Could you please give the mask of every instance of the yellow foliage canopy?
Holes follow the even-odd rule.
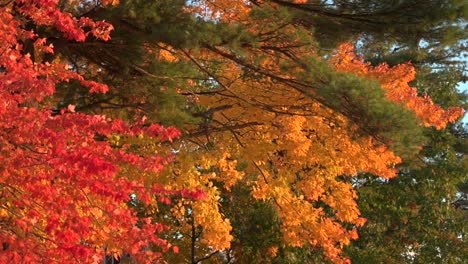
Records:
[[[200,188],[208,194],[207,200],[188,201],[182,206],[178,205],[174,213],[185,233],[195,226],[202,228],[201,241],[205,246],[217,250],[229,248],[232,239],[230,223],[221,212],[220,198],[221,192],[229,192],[236,183],[241,182],[250,188],[253,198],[273,204],[281,221],[281,228],[284,244],[292,246],[317,246],[323,248],[326,256],[335,263],[345,263],[350,260],[340,256],[342,247],[358,237],[356,227],[362,226],[367,221],[361,217],[355,200],[357,196],[351,183],[342,181],[340,177],[352,177],[359,173],[368,172],[388,179],[396,175],[395,165],[402,161],[389,148],[370,136],[363,136],[358,131],[358,127],[344,115],[332,110],[308,94],[289,85],[299,73],[305,73],[304,67],[295,61],[294,54],[305,54],[320,59],[311,46],[302,45],[297,28],[286,25],[280,29],[285,35],[273,37],[259,44],[278,49],[294,47],[295,53],[285,53],[278,55],[274,50],[249,48],[241,62],[231,55],[230,51],[221,47],[209,47],[204,49],[171,53],[169,60],[191,60],[207,73],[203,62],[216,61],[217,72],[209,76],[215,87],[208,92],[197,95],[195,100],[207,109],[209,121],[213,126],[204,130],[193,126],[186,127],[186,139],[180,144],[177,162],[168,167],[165,184],[175,189],[186,188]],[[443,109],[435,104],[427,97],[419,97],[414,89],[407,84],[414,79],[415,72],[410,63],[391,67],[385,64],[373,67],[354,54],[351,44],[343,44],[329,61],[333,70],[349,72],[370,80],[377,80],[385,91],[389,100],[396,102],[415,112],[425,125],[440,128],[459,117],[463,111],[458,108]],[[260,35],[268,34],[268,21],[254,21],[249,16],[250,6],[243,1],[204,1],[190,11],[216,19],[247,25],[250,32]],[[259,75],[245,75],[243,62],[252,62],[248,65],[261,65],[254,69]],[[185,212],[181,207],[190,208],[189,218]],[[197,86],[196,81],[192,81],[190,85]],[[344,224],[354,227],[347,229]]]
[[[341,223],[349,223],[359,227],[366,221],[359,217],[359,211],[355,201],[356,195],[351,184],[339,181],[336,177],[345,175],[352,176],[365,171],[387,178],[394,177],[396,172],[394,165],[400,162],[400,158],[370,137],[356,138],[353,133],[353,126],[344,116],[340,115],[287,86],[269,81],[244,78],[240,79],[240,69],[234,63],[226,62],[223,67],[224,77],[230,84],[229,89],[222,93],[211,95],[199,96],[200,103],[208,109],[224,109],[213,113],[212,122],[233,127],[232,131],[228,130],[214,134],[194,135],[184,145],[179,154],[179,162],[174,164],[178,172],[172,183],[174,188],[200,188],[209,194],[207,199],[194,202],[191,206],[196,224],[202,226],[204,231],[202,241],[215,249],[228,248],[232,239],[230,223],[224,219],[220,209],[219,198],[220,190],[212,182],[221,183],[226,192],[239,180],[250,186],[253,197],[274,203],[282,223],[281,227],[285,243],[294,246],[310,245],[323,247],[328,257],[338,263],[342,260],[339,256],[341,247],[357,237],[356,229],[346,230]],[[319,200],[334,210],[334,216],[327,215],[322,208],[315,206]],[[242,172],[236,170],[238,162],[248,164]],[[257,175],[252,178],[245,175]]]

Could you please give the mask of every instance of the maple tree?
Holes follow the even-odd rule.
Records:
[[[204,71],[218,84],[217,90],[199,96],[200,103],[213,110],[209,116],[211,128],[189,134],[190,140],[196,142],[199,147],[189,150],[190,160],[206,148],[206,152],[199,161],[183,162],[184,166],[196,163],[202,170],[191,169],[195,175],[180,173],[188,177],[181,184],[191,184],[196,176],[203,185],[213,188],[216,192],[212,197],[211,208],[204,206],[191,207],[193,219],[187,222],[187,229],[196,223],[203,228],[198,235],[202,242],[217,250],[225,247],[225,241],[232,239],[225,222],[213,217],[213,213],[225,200],[235,200],[235,194],[229,194],[234,180],[241,181],[249,187],[254,198],[271,204],[281,222],[279,226],[284,244],[295,246],[311,245],[324,248],[326,256],[335,262],[347,261],[339,256],[341,247],[357,237],[354,229],[345,230],[344,223],[357,227],[363,223],[354,200],[356,197],[351,184],[342,182],[338,176],[347,175],[352,176],[364,171],[388,178],[395,176],[396,171],[392,166],[402,161],[387,147],[382,145],[378,138],[365,136],[357,137],[364,130],[372,135],[388,133],[383,116],[393,105],[383,102],[382,94],[375,94],[376,88],[362,87],[352,89],[360,84],[353,76],[357,75],[369,80],[377,80],[385,90],[388,98],[416,112],[423,124],[440,128],[459,117],[464,112],[459,108],[443,109],[434,105],[430,99],[418,97],[416,91],[407,85],[414,77],[414,71],[409,65],[372,67],[354,54],[347,45],[342,46],[330,62],[333,66],[317,63],[313,47],[297,37],[301,29],[282,25],[285,21],[278,22],[278,16],[271,18],[263,16],[260,11],[236,1],[222,3],[209,1],[205,6],[194,8],[199,12],[208,8],[207,15],[213,14],[222,20],[248,25],[248,30],[265,39],[256,39],[254,44],[247,42],[248,36],[228,48],[218,43],[203,43],[204,50],[200,53],[184,54],[195,63]],[[260,25],[254,15],[250,16],[245,10],[260,13]],[[245,166],[241,171],[233,172],[231,168],[238,167],[237,162]],[[227,168],[220,164],[225,164],[226,152],[232,165]],[[388,108],[380,113],[371,108],[383,106]],[[212,234],[216,221],[222,229]],[[215,62],[217,69],[209,68],[209,61]],[[398,138],[394,137],[393,147],[397,149]],[[333,100],[342,95],[346,101]],[[387,114],[387,124],[392,124],[388,119],[395,119]],[[405,120],[401,111],[397,119]],[[356,102],[371,109],[362,109]],[[334,87],[330,80],[340,83]],[[273,246],[270,252],[275,252],[277,246]],[[355,75],[339,74],[344,71]],[[394,126],[388,135],[395,132]],[[203,204],[205,200],[194,203]],[[379,104],[372,105],[377,99]],[[235,259],[242,256],[234,255]]]
[[[202,43],[204,49],[201,53],[174,49],[174,54],[179,54],[179,60],[190,60],[214,80],[216,89],[208,90],[204,96],[202,91],[197,99],[208,109],[209,127],[187,134],[194,146],[183,149],[188,154],[180,153],[181,162],[174,175],[178,180],[177,186],[204,186],[206,192],[210,194],[208,200],[200,201],[188,205],[180,204],[174,209],[183,233],[192,238],[192,263],[198,263],[193,254],[194,244],[198,239],[212,250],[205,253],[207,257],[226,247],[232,239],[230,223],[225,221],[220,207],[225,199],[236,199],[234,194],[228,194],[235,183],[240,181],[248,185],[254,198],[270,202],[281,220],[280,229],[283,235],[283,243],[295,246],[310,245],[323,247],[328,257],[336,262],[345,261],[339,257],[339,247],[358,237],[353,230],[346,231],[340,223],[362,224],[354,199],[355,195],[351,185],[341,182],[337,177],[343,175],[354,175],[362,171],[368,171],[384,177],[394,177],[396,170],[388,168],[401,161],[391,151],[372,138],[363,137],[357,140],[346,135],[360,134],[361,127],[352,125],[372,122],[372,115],[381,115],[386,112],[370,112],[364,123],[358,120],[366,111],[361,108],[357,111],[345,102],[334,104],[330,97],[343,94],[338,90],[330,90],[314,82],[315,90],[308,91],[303,88],[308,84],[300,83],[308,69],[297,63],[296,53],[310,54],[313,48],[292,37],[299,32],[294,27],[268,34],[268,27],[259,32],[253,18],[242,12],[250,7],[234,1],[213,4],[207,13],[226,20],[236,19],[236,23],[247,23],[251,31],[268,39],[281,38],[276,42],[257,40],[256,45],[240,41],[228,49],[216,43]],[[378,80],[385,89],[390,100],[402,103],[419,115],[424,124],[441,127],[448,121],[454,121],[463,111],[459,108],[443,109],[433,105],[429,98],[420,98],[408,84],[415,76],[411,66],[403,65],[391,69],[384,65],[374,68],[363,62],[350,51],[348,46],[343,46],[331,62],[336,69],[353,73],[368,79]],[[349,75],[326,75],[334,69],[328,65],[319,64],[326,73],[316,78],[342,78],[342,84],[349,88]],[[346,94],[350,100],[359,99],[363,105],[368,102],[359,90],[357,96]],[[261,23],[273,27],[277,24],[265,18]],[[378,134],[386,131],[378,124],[370,130],[377,129]],[[210,61],[215,62],[217,70],[208,66]],[[244,164],[244,169],[237,171],[238,163]],[[196,12],[201,12],[205,7],[196,6]],[[403,91],[402,99],[394,95]],[[318,58],[312,53],[308,59]],[[257,53],[264,53],[265,57],[259,57]],[[398,118],[404,120],[400,111]]]
[[[130,253],[135,259],[149,261],[156,259],[173,246],[158,235],[168,228],[147,218],[138,217],[131,204],[137,202],[148,204],[156,198],[163,199],[168,195],[180,195],[190,199],[201,196],[201,192],[177,191],[167,191],[155,181],[142,181],[137,173],[129,174],[128,170],[136,170],[142,175],[157,177],[157,172],[173,158],[171,154],[150,153],[146,156],[132,151],[129,145],[115,147],[111,140],[116,137],[150,137],[156,142],[171,141],[181,135],[174,127],[165,128],[157,124],[144,125],[145,119],[140,119],[130,125],[118,119],[112,120],[102,115],[88,115],[76,112],[73,104],[55,113],[47,99],[54,95],[56,85],[61,82],[77,81],[91,93],[106,93],[109,86],[85,79],[62,61],[41,61],[40,56],[55,51],[53,45],[31,28],[30,24],[60,32],[61,36],[71,42],[82,42],[89,38],[108,40],[112,26],[104,21],[96,22],[86,17],[76,18],[69,13],[60,11],[57,1],[38,1],[32,0],[3,2],[0,8],[0,97],[2,102],[0,108],[0,158],[1,162],[0,197],[0,240],[2,244],[0,263],[41,263],[74,262],[98,263],[102,261],[104,250]],[[34,53],[28,53],[25,47],[32,42]],[[149,246],[159,247],[159,252],[146,251]],[[107,4],[112,1],[102,1]]]
[[[144,229],[151,239],[163,238],[150,249],[158,253],[167,249],[170,243],[178,245],[179,254],[166,253],[165,258],[171,263],[248,259],[247,230],[255,230],[266,238],[257,250],[264,252],[257,258],[270,261],[286,249],[301,248],[321,249],[328,260],[338,263],[348,262],[341,249],[358,237],[357,230],[366,222],[360,215],[352,180],[362,173],[371,173],[387,179],[396,177],[396,165],[419,150],[422,143],[421,126],[444,127],[462,114],[462,108],[443,108],[435,105],[428,96],[420,96],[409,84],[414,80],[414,68],[409,64],[392,65],[367,63],[353,51],[352,45],[345,44],[325,53],[321,49],[320,31],[311,33],[311,24],[320,29],[321,22],[305,19],[311,1],[281,1],[201,0],[188,2],[168,1],[121,1],[111,9],[91,1],[72,1],[64,7],[69,13],[57,11],[55,2],[49,1],[54,17],[49,22],[47,14],[31,19],[38,25],[53,25],[65,34],[36,28],[49,38],[36,42],[36,48],[27,47],[32,35],[17,52],[17,58],[27,58],[25,50],[29,50],[36,64],[51,70],[42,72],[37,81],[50,82],[48,93],[15,105],[20,108],[27,106],[43,115],[25,120],[21,125],[35,125],[60,134],[52,140],[44,136],[26,137],[39,141],[25,144],[34,146],[29,155],[42,161],[41,167],[33,167],[26,172],[36,179],[56,173],[76,174],[86,186],[102,186],[92,195],[84,191],[94,205],[81,193],[70,199],[76,207],[74,218],[95,216],[97,204],[109,204],[109,195],[122,203],[104,212],[115,212],[127,225],[120,226],[106,213],[98,216],[113,223],[104,228],[92,220],[91,232],[72,248],[85,248],[94,253],[104,246],[138,256],[139,249],[128,249],[128,241],[139,239],[129,228],[152,218],[153,228]],[[101,118],[102,114],[123,118],[133,123],[144,115],[151,121],[177,125],[183,133],[178,141],[176,130],[144,125],[140,122],[131,126]],[[199,189],[206,194],[205,199],[193,200],[196,195],[185,192],[185,197],[153,199],[152,194],[174,193],[181,189]],[[75,166],[49,149],[59,142],[80,165]],[[340,21],[338,10],[323,12],[312,9],[323,17]],[[155,153],[178,153],[174,162],[166,164],[171,155],[154,157]],[[76,187],[52,178],[72,193],[79,192]],[[124,200],[136,207],[141,219],[137,220],[135,212],[123,205]],[[89,171],[107,176],[89,182]],[[81,113],[72,113],[73,107],[61,114],[59,109],[66,108],[69,104],[76,105],[75,110]],[[109,40],[110,25],[99,21],[104,18],[116,28]],[[49,153],[55,163],[49,164],[47,157],[33,151]],[[32,205],[17,215],[40,210]],[[144,239],[135,245],[149,250]],[[142,203],[127,199],[132,192]],[[55,86],[54,97],[39,102],[44,95],[52,95]],[[147,169],[151,167],[160,173],[157,178]],[[116,179],[125,187],[116,187],[114,182],[106,179]],[[171,227],[170,231],[160,233],[162,225]],[[109,84],[104,87],[83,77]],[[266,221],[248,222],[257,219],[259,212]],[[13,35],[11,43],[18,43],[19,35]],[[172,144],[161,144],[161,140],[173,139]],[[37,220],[36,226],[43,227],[48,223]],[[360,21],[357,15],[345,20]],[[97,93],[89,96],[87,86]],[[42,242],[38,239],[36,245],[47,248]],[[21,80],[35,75],[23,74]],[[28,27],[20,22],[16,28]],[[97,112],[99,116],[83,115]],[[40,12],[42,5],[34,5]],[[11,112],[11,120],[18,117]],[[150,136],[139,136],[147,131]]]

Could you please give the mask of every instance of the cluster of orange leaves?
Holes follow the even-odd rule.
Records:
[[[433,126],[439,129],[443,129],[447,123],[453,122],[463,115],[463,109],[459,107],[450,107],[446,110],[439,106],[434,104],[430,97],[426,95],[422,96],[418,96],[418,92],[415,88],[411,87],[409,83],[415,79],[416,75],[415,68],[409,63],[396,65],[394,68],[384,63],[377,66],[373,67],[355,54],[353,45],[348,44],[344,44],[339,47],[336,55],[331,61],[338,71],[352,72],[364,78],[378,80],[385,91],[388,99],[403,105],[407,108],[415,112],[418,117],[422,120],[425,126]]]
[[[310,245],[322,247],[328,257],[336,262],[347,261],[340,256],[342,246],[357,238],[356,229],[346,230],[340,223],[350,223],[358,227],[366,221],[359,217],[359,211],[355,201],[357,197],[351,185],[339,181],[336,177],[343,175],[351,176],[363,171],[367,171],[388,178],[395,176],[394,165],[402,161],[385,147],[379,145],[371,138],[353,139],[353,131],[349,131],[349,123],[346,118],[304,96],[300,93],[286,86],[264,80],[246,79],[240,80],[240,69],[233,63],[226,62],[223,69],[224,78],[231,80],[230,90],[237,96],[227,97],[222,95],[206,96],[199,96],[200,103],[208,108],[216,108],[227,104],[233,107],[214,114],[213,119],[222,123],[228,123],[237,120],[241,122],[257,122],[258,126],[240,129],[238,138],[230,132],[218,133],[209,139],[214,147],[209,150],[204,150],[196,146],[187,147],[178,153],[179,162],[168,167],[172,172],[175,166],[179,172],[174,181],[167,183],[175,188],[201,188],[207,195],[207,199],[192,202],[191,207],[196,225],[203,227],[202,243],[215,249],[229,248],[232,237],[230,233],[232,228],[221,212],[220,206],[220,190],[213,182],[221,182],[227,193],[236,182],[242,181],[251,187],[251,192],[254,198],[273,203],[282,222],[281,228],[285,244],[296,246]],[[272,105],[278,105],[286,112],[295,114],[278,114],[257,106],[259,102]],[[320,200],[334,210],[334,215],[327,215],[324,209],[314,205]],[[249,164],[244,171],[236,171],[237,162]],[[305,110],[290,110],[301,103]],[[192,140],[206,143],[204,136]],[[256,180],[245,177],[253,174],[257,175]],[[191,226],[187,221],[183,228],[187,229]],[[184,217],[180,214],[179,221],[184,223]],[[198,165],[202,170],[194,168],[194,164]],[[215,172],[209,169],[216,168]]]
[[[317,246],[322,248],[329,259],[337,263],[346,263],[350,260],[341,255],[341,248],[359,237],[356,229],[367,221],[361,217],[356,203],[357,195],[351,184],[338,180],[339,176],[352,177],[358,173],[369,172],[384,178],[390,178],[396,175],[395,165],[402,161],[388,147],[377,142],[372,137],[355,137],[357,128],[344,116],[335,112],[292,88],[273,80],[269,77],[257,78],[245,77],[239,64],[207,51],[198,51],[191,55],[198,58],[223,62],[219,69],[218,81],[224,82],[223,92],[215,95],[200,95],[197,99],[206,109],[229,107],[214,113],[213,118],[217,123],[230,125],[252,123],[250,127],[191,138],[196,144],[185,142],[179,153],[180,163],[172,165],[179,171],[175,181],[167,183],[175,188],[202,188],[208,195],[208,199],[191,202],[192,214],[195,218],[195,224],[203,229],[202,240],[205,246],[216,250],[228,248],[232,239],[230,223],[220,211],[220,192],[230,192],[230,188],[239,181],[251,187],[251,193],[254,198],[273,204],[281,221],[281,228],[284,243],[293,246]],[[408,86],[415,76],[414,69],[409,63],[391,67],[385,64],[373,67],[355,55],[351,45],[343,44],[328,62],[338,71],[351,72],[364,78],[377,80],[385,91],[388,99],[403,105],[416,113],[426,126],[434,126],[439,129],[458,118],[464,111],[459,108],[443,109],[432,102],[427,96],[419,97],[415,89]],[[269,21],[252,21],[248,15],[252,7],[244,1],[214,1],[205,1],[190,11],[227,22],[248,24],[251,31],[258,32]],[[269,72],[285,78],[292,72],[301,70],[292,65],[289,72],[282,71],[280,65],[284,59],[266,57],[260,65]],[[236,169],[237,163],[248,164],[241,172]],[[243,55],[248,59],[257,57],[254,50],[251,54]],[[333,213],[328,213],[326,208],[317,206],[322,201]],[[295,28],[284,27],[288,32],[294,34]],[[301,50],[315,57],[313,50]],[[295,39],[285,39],[285,47]],[[214,146],[209,149],[199,147],[207,144]],[[224,190],[217,187],[214,183],[222,183]],[[346,229],[343,224],[351,224],[352,229]],[[184,216],[178,215],[179,220],[184,223]],[[184,229],[191,228],[187,221]],[[188,59],[179,53],[180,59]],[[257,175],[253,179],[246,175]],[[300,4],[305,1],[293,1]],[[197,164],[198,170],[192,165]]]

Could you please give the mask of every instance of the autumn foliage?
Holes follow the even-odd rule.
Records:
[[[198,94],[197,99],[201,105],[212,110],[211,122],[213,131],[199,132],[193,127],[187,127],[189,140],[178,156],[181,162],[173,165],[177,176],[174,185],[178,188],[200,186],[208,195],[208,199],[181,203],[173,209],[181,230],[188,232],[194,225],[202,228],[200,243],[217,250],[228,249],[233,238],[230,222],[224,217],[221,199],[237,199],[229,192],[235,184],[241,182],[249,187],[252,198],[273,204],[281,223],[280,227],[284,245],[320,247],[329,259],[339,264],[350,261],[341,255],[341,248],[358,238],[357,228],[365,223],[355,201],[357,197],[350,180],[345,181],[340,177],[351,178],[359,173],[367,172],[388,179],[396,176],[397,170],[395,166],[402,161],[391,149],[391,144],[384,144],[372,135],[360,136],[360,128],[344,111],[340,113],[328,106],[314,89],[320,90],[320,85],[311,83],[309,95],[298,77],[308,74],[308,68],[297,62],[301,56],[314,59],[318,57],[312,46],[306,46],[298,36],[302,32],[290,25],[280,26],[273,32],[275,18],[254,19],[249,13],[254,8],[239,1],[204,1],[192,12],[207,12],[204,14],[235,25],[242,24],[255,36],[265,36],[265,41],[260,40],[255,46],[247,46],[238,53],[220,46],[206,44],[206,49],[186,52],[174,51],[180,60],[193,60],[204,71],[212,71],[210,75],[219,85],[216,91]],[[409,64],[390,67],[385,64],[373,67],[355,54],[351,45],[344,43],[327,63],[331,70],[349,73],[379,83],[388,99],[416,113],[422,124],[442,129],[447,122],[454,122],[464,111],[460,108],[450,108],[446,110],[432,103],[431,98],[418,96],[416,91],[408,85],[415,77],[414,68]],[[209,61],[216,62],[216,69],[209,69]],[[194,91],[203,91],[203,87],[194,86]],[[193,212],[189,215],[185,214],[187,207]],[[246,74],[246,68],[252,71],[252,75]],[[278,249],[270,248],[273,253]],[[197,169],[191,164],[197,164]]]
[[[199,1],[183,11],[247,30],[246,35],[258,37],[254,45],[241,42],[228,49],[223,42],[202,42],[195,48],[178,47],[159,41],[155,43],[146,42],[142,67],[152,62],[189,64],[199,74],[198,78],[183,76],[185,86],[177,89],[202,110],[194,114],[202,117],[202,124],[185,124],[181,130],[149,123],[139,115],[126,121],[77,112],[74,105],[54,110],[50,101],[60,83],[77,82],[94,94],[112,92],[115,88],[84,78],[64,60],[40,60],[39,55],[54,54],[54,46],[30,28],[29,24],[58,31],[61,37],[72,43],[110,40],[113,26],[105,21],[95,21],[84,16],[78,18],[58,8],[57,0],[18,0],[0,8],[0,193],[0,240],[3,244],[0,263],[102,262],[103,250],[130,254],[140,262],[162,260],[165,252],[180,250],[171,244],[198,246],[216,252],[230,248],[234,239],[231,222],[223,212],[222,201],[237,199],[231,191],[238,185],[246,186],[252,199],[270,204],[279,220],[283,245],[295,247],[307,246],[322,249],[327,258],[336,263],[350,262],[342,253],[342,248],[359,237],[356,229],[367,222],[361,217],[351,179],[359,173],[367,172],[388,179],[396,176],[396,166],[403,161],[393,150],[391,141],[380,140],[379,133],[363,133],[363,125],[347,112],[328,102],[322,88],[328,85],[319,71],[324,69],[341,77],[343,72],[355,79],[378,83],[375,89],[383,89],[386,98],[378,98],[385,104],[414,112],[421,124],[441,129],[462,115],[461,108],[442,109],[426,96],[419,96],[409,84],[416,76],[410,63],[391,67],[385,64],[373,67],[355,54],[351,45],[343,43],[327,61],[316,51],[311,34],[289,22],[276,28],[276,17],[258,18],[250,14],[254,7],[245,1]],[[155,76],[133,65],[138,72],[154,78],[169,79],[174,76]],[[137,214],[136,205],[155,210],[150,214]],[[255,1],[275,11],[278,6],[268,1]],[[135,96],[128,99],[140,103],[148,99]],[[25,50],[26,43],[33,43],[33,54]],[[170,228],[178,235],[164,236]],[[169,206],[167,211],[159,210],[161,203]],[[278,247],[268,249],[274,257]],[[101,1],[105,4],[117,4],[118,1]],[[300,5],[306,1],[289,1]],[[313,68],[315,61],[322,69]],[[367,103],[362,97],[356,101]]]
[[[92,93],[105,93],[109,88],[105,85],[86,80],[69,68],[66,63],[32,61],[31,54],[24,51],[24,43],[31,42],[39,53],[54,53],[54,48],[32,30],[27,29],[24,21],[18,19],[18,14],[29,19],[38,26],[49,26],[63,33],[63,37],[72,41],[80,42],[91,36],[104,40],[108,39],[112,26],[104,22],[96,22],[84,17],[77,19],[57,9],[57,1],[16,1],[0,8],[0,97],[2,102],[0,108],[0,193],[0,237],[3,247],[0,257],[0,263],[69,263],[74,262],[101,263],[104,250],[129,253],[141,261],[157,259],[172,246],[158,235],[168,228],[147,218],[140,218],[127,203],[138,202],[148,204],[155,199],[169,194],[195,197],[201,193],[181,192],[167,192],[155,182],[144,184],[138,173],[129,175],[126,171],[132,168],[153,177],[173,158],[170,154],[153,154],[144,156],[130,151],[128,146],[113,148],[108,139],[118,135],[130,137],[149,137],[159,142],[171,141],[180,136],[180,132],[174,128],[164,128],[155,124],[143,126],[145,120],[139,120],[130,125],[120,120],[112,120],[104,116],[75,113],[73,104],[55,113],[47,103],[47,98],[54,94],[56,84],[73,80],[78,81]],[[142,252],[150,246],[158,246],[159,252]]]
[[[410,63],[398,65],[394,67],[390,67],[386,64],[381,64],[377,67],[371,67],[369,63],[365,63],[362,58],[358,57],[353,51],[353,47],[347,44],[340,46],[335,57],[331,60],[339,71],[353,72],[358,75],[366,78],[375,79],[379,81],[386,92],[388,99],[400,104],[415,112],[417,116],[421,119],[425,126],[433,126],[439,129],[444,128],[447,123],[456,121],[463,113],[463,109],[458,107],[450,107],[446,110],[439,106],[434,104],[431,99],[427,95],[419,96],[415,88],[410,87],[409,83],[415,79],[416,72],[414,68]]]

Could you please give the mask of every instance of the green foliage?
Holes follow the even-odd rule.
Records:
[[[229,197],[223,197],[223,208],[226,208],[226,215],[231,221],[233,228],[233,234],[235,239],[232,243],[232,249],[240,248],[240,250],[235,250],[234,257],[238,263],[261,263],[270,262],[276,257],[271,253],[271,248],[278,247],[281,243],[280,223],[273,206],[270,202],[257,201],[250,196],[249,189],[240,182],[232,190]]]
[[[289,7],[296,11],[295,20],[313,29],[323,47],[334,47],[340,43],[365,36],[375,42],[379,42],[390,39],[403,43],[412,43],[418,45],[420,40],[424,40],[428,42],[436,42],[449,45],[460,39],[465,39],[467,34],[462,21],[468,17],[468,10],[466,1],[460,0],[384,0],[380,1],[370,0],[362,0],[354,1],[344,0],[322,1],[310,1],[304,4],[294,4],[289,1],[273,0],[273,2]]]
[[[367,175],[359,176],[358,183],[359,205],[362,213],[368,220],[367,225],[359,230],[360,239],[354,242],[346,251],[357,264],[364,260],[374,259],[375,263],[461,263],[467,256],[466,248],[467,244],[464,223],[466,217],[462,210],[456,208],[453,204],[459,194],[457,186],[466,180],[468,169],[462,154],[455,152],[451,146],[459,140],[448,129],[441,131],[430,131],[431,144],[425,147],[421,156],[425,164],[419,169],[403,170],[397,178],[386,181]]]
[[[384,92],[377,81],[373,81],[359,77],[350,73],[342,73],[332,70],[330,66],[317,60],[313,60],[308,64],[310,68],[309,74],[320,81],[315,81],[317,87],[312,93],[319,96],[319,100],[332,109],[343,114],[349,118],[359,126],[363,135],[373,135],[379,140],[386,143],[392,142],[391,147],[396,153],[404,158],[413,156],[417,150],[417,146],[421,145],[424,139],[419,123],[414,113],[390,101],[386,100]]]

